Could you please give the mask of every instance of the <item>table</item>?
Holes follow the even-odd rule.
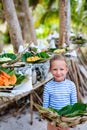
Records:
[[[53,76],[49,73],[46,79],[42,81],[35,83],[37,84],[32,85],[32,79],[28,80],[27,82],[15,87],[14,88],[13,90],[6,92],[0,92],[0,109],[4,107],[6,107],[11,103],[20,99],[30,94],[30,111],[31,119],[30,124],[34,123],[33,122],[33,96],[34,90],[38,89],[40,87],[53,78]],[[25,87],[26,85],[26,89]]]

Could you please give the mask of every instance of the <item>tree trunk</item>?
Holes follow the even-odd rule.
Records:
[[[17,3],[17,4],[15,3],[14,4],[16,4],[16,7],[18,9],[17,16],[18,16],[18,20],[19,20],[20,26],[21,27],[21,31],[22,31],[22,36],[25,43],[25,44],[30,42],[31,36],[30,37],[29,26],[28,26],[28,22],[26,18],[26,16],[23,10],[23,4],[22,4],[22,1],[20,1],[20,3]],[[18,1],[17,1],[18,2]]]
[[[23,41],[22,37],[21,30],[17,16],[15,9],[13,0],[2,0],[4,11],[6,20],[7,20],[9,32],[11,40],[11,42],[13,45],[14,52],[17,53],[19,48],[19,46],[24,44]]]
[[[59,0],[59,21],[60,19],[59,26],[59,41],[58,46],[60,49],[63,45],[63,43],[66,43],[67,46],[69,46],[69,42],[70,32],[70,0]]]
[[[33,23],[33,21],[30,11],[28,4],[28,0],[24,0],[22,1],[23,3],[23,9],[25,13],[29,26],[30,33],[31,39],[32,42],[37,45],[37,40],[35,31]]]

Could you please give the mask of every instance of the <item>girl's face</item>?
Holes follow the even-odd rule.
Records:
[[[55,80],[55,81],[59,82],[64,81],[65,78],[68,71],[68,69],[65,61],[59,60],[55,60],[51,62],[51,66],[50,71],[52,74]]]

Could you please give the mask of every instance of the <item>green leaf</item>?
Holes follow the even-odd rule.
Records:
[[[44,52],[39,52],[41,53],[37,53],[36,56],[37,56],[45,59],[50,57],[49,56],[48,54]]]
[[[17,74],[16,73],[17,81],[15,85],[18,85],[22,83],[26,78],[26,76],[25,75]]]
[[[16,59],[16,55],[12,53],[6,53],[1,55],[3,56],[1,57],[7,57],[13,59],[13,60]]]
[[[66,116],[70,114],[72,117],[72,112],[73,114],[74,115],[81,114],[81,113],[86,111],[87,104],[79,103],[79,102],[72,105],[68,105],[59,110],[59,114],[62,115],[66,115]]]
[[[51,48],[47,50],[49,51],[47,52],[53,52],[57,49],[59,48]]]
[[[84,114],[84,111],[80,110],[77,110],[71,113],[66,115],[67,117],[71,117],[80,116]]]
[[[22,55],[22,59],[20,59],[24,62],[26,62],[26,60],[27,58],[32,56],[32,54],[28,52],[27,52]]]
[[[65,115],[69,113],[71,113],[72,107],[72,105],[68,105],[59,110],[59,114],[61,115]]]
[[[49,111],[50,110],[53,112],[55,112],[59,114],[59,111],[53,108],[49,107]]]
[[[8,68],[6,68],[0,67],[0,71],[3,71],[10,75],[17,73],[15,71],[15,70]]]

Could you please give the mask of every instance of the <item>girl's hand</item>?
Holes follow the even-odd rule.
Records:
[[[58,126],[57,129],[58,130],[63,130],[63,128]]]

